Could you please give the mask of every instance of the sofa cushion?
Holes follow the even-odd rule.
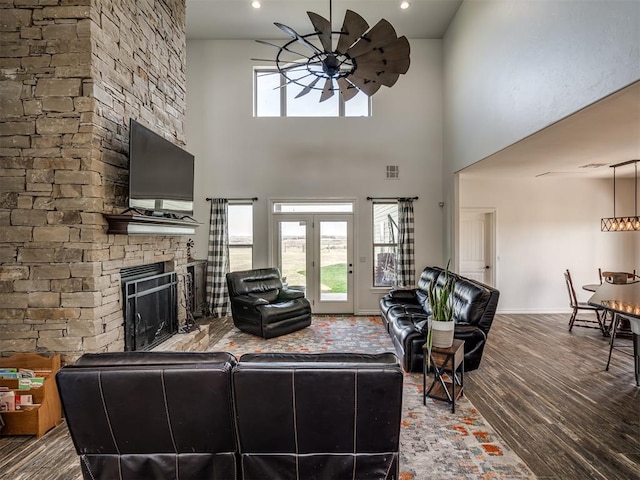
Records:
[[[280,276],[280,272],[275,268],[265,268],[246,271],[231,272],[227,274],[227,281],[229,288],[229,293],[231,297],[253,293],[259,294],[265,292],[282,289],[282,282]]]
[[[396,358],[392,354],[370,355],[337,354],[324,355],[286,354],[244,355],[232,373],[236,404],[236,413],[242,472],[245,479],[324,478],[361,478],[398,479],[398,457],[403,375]]]
[[[490,293],[486,288],[462,278],[458,278],[456,282],[454,293],[454,318],[457,323],[462,324],[477,325],[484,313],[489,299]]]

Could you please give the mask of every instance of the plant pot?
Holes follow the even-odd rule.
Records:
[[[432,338],[432,347],[448,348],[452,346],[454,337],[454,327],[455,323],[453,320],[449,321],[435,321],[431,320]]]

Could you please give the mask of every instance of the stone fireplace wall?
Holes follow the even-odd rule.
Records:
[[[184,271],[187,238],[178,236],[129,236],[108,234],[104,213],[118,213],[126,207],[128,176],[128,128],[130,116],[178,144],[184,144],[186,45],[184,0],[7,0],[0,2],[0,288],[0,353],[6,355],[15,352],[59,352],[69,361],[85,352],[123,351],[123,315],[119,268],[163,261],[168,270]],[[179,318],[185,319],[184,309],[180,307]]]

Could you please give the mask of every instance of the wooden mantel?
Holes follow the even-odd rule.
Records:
[[[195,233],[195,229],[202,224],[189,220],[159,216],[134,214],[113,214],[105,215],[108,225],[107,233],[112,234],[135,235],[191,235]]]

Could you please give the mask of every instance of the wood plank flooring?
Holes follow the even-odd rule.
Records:
[[[632,358],[615,348],[610,369],[605,372],[609,343],[597,330],[575,327],[570,334],[567,330],[568,315],[498,315],[491,330],[480,369],[472,372],[466,378],[465,393],[474,405],[540,479],[640,479],[640,388],[635,386]],[[619,342],[631,345],[628,338]]]
[[[640,388],[635,387],[632,358],[615,350],[610,372],[604,372],[609,344],[596,330],[575,328],[571,334],[566,330],[567,315],[498,315],[494,322],[480,369],[465,375],[465,394],[510,446],[528,465],[540,479],[582,479],[637,480],[640,476]],[[38,440],[33,437],[0,437],[0,480],[81,480],[79,463],[64,423]],[[210,328],[212,343],[223,336],[233,325],[228,321],[220,321]]]

